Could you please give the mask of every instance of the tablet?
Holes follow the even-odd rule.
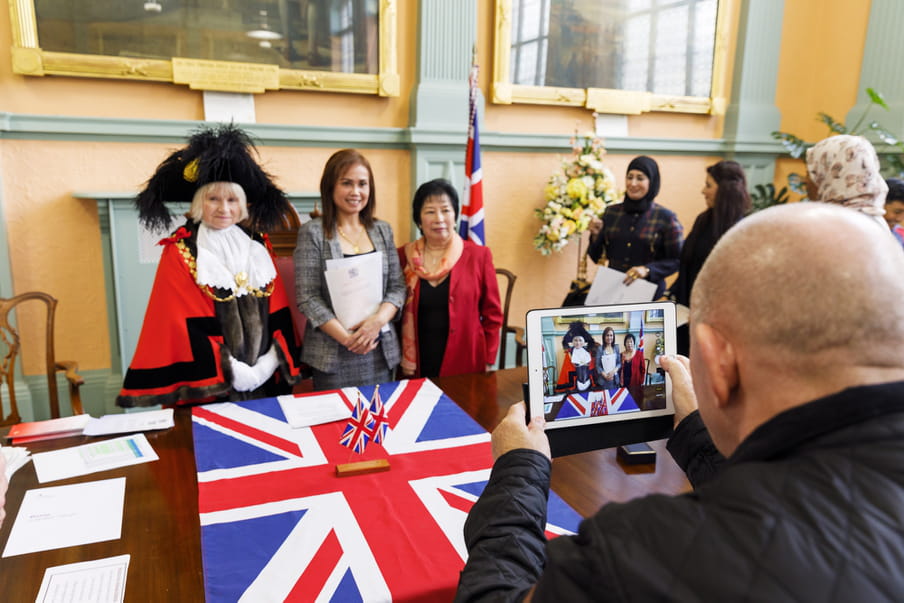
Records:
[[[527,387],[528,417],[543,415],[546,419],[546,429],[553,457],[667,437],[672,429],[674,410],[671,393],[671,383],[658,363],[659,355],[675,354],[676,310],[673,302],[650,302],[646,303],[532,310],[527,313],[528,382]]]

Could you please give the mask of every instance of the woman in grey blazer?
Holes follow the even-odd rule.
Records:
[[[299,230],[295,252],[296,290],[298,307],[308,320],[302,351],[302,360],[312,368],[314,390],[321,390],[391,381],[400,359],[400,348],[396,330],[389,322],[396,318],[405,301],[405,289],[391,227],[388,223],[375,219],[375,195],[373,174],[369,162],[358,151],[347,149],[337,152],[326,162],[320,185],[323,215],[303,225]],[[346,329],[335,316],[324,274],[327,260],[375,252],[382,252],[382,301],[377,311],[351,329]]]

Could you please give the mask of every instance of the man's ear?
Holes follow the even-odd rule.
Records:
[[[723,407],[727,405],[730,399],[731,393],[738,385],[739,375],[737,359],[733,345],[718,330],[707,324],[702,323],[694,326],[695,352],[699,354],[703,364],[709,376],[709,380],[718,406]]]

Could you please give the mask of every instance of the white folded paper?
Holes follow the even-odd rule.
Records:
[[[382,251],[349,257],[328,260],[325,275],[334,313],[339,321],[346,329],[350,329],[376,312],[382,301],[383,280],[382,267]]]
[[[93,418],[88,422],[83,431],[83,435],[94,436],[121,433],[129,433],[170,428],[174,426],[173,408],[162,409],[122,414],[105,415],[99,418]]]
[[[277,399],[289,424],[293,428],[298,428],[321,424],[350,418],[351,412],[338,392],[319,395],[306,395],[297,397],[290,395],[279,396]]]
[[[121,535],[125,485],[126,479],[121,477],[112,479],[60,486],[33,489],[26,492],[12,527],[4,552],[3,557],[118,539]]]
[[[17,469],[23,467],[27,462],[31,460],[30,453],[26,448],[19,446],[7,446],[5,447],[0,447],[0,454],[2,454],[6,463],[5,476],[8,483]]]
[[[608,305],[628,303],[651,302],[657,290],[657,284],[641,279],[636,280],[629,284],[623,284],[627,274],[607,267],[600,266],[597,270],[596,275],[586,298],[585,305]]]

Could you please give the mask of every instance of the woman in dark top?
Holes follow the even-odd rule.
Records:
[[[404,377],[436,377],[489,370],[495,362],[499,342],[502,314],[495,270],[490,249],[462,239],[456,231],[458,204],[458,193],[447,180],[437,179],[421,185],[413,196],[413,219],[424,236],[398,249],[406,286],[406,300],[402,316],[402,352],[401,371]]]
[[[601,222],[596,220],[591,225],[592,238],[587,253],[593,261],[598,263],[602,257],[608,258],[608,267],[626,273],[625,281],[628,285],[639,278],[658,284],[654,299],[659,298],[665,289],[665,278],[678,270],[678,259],[681,251],[683,230],[674,212],[654,202],[660,187],[660,177],[657,163],[650,157],[640,156],[633,159],[629,165],[626,176],[626,192],[623,202],[606,208]]]
[[[725,232],[735,224],[749,211],[751,203],[743,169],[736,161],[721,161],[707,168],[705,187],[701,190],[708,208],[698,216],[684,244],[680,258],[679,276],[670,290],[669,297],[674,301],[689,307],[692,289],[697,276],[710,252]],[[677,353],[688,356],[689,350],[689,335],[687,325],[683,325],[677,331]]]

